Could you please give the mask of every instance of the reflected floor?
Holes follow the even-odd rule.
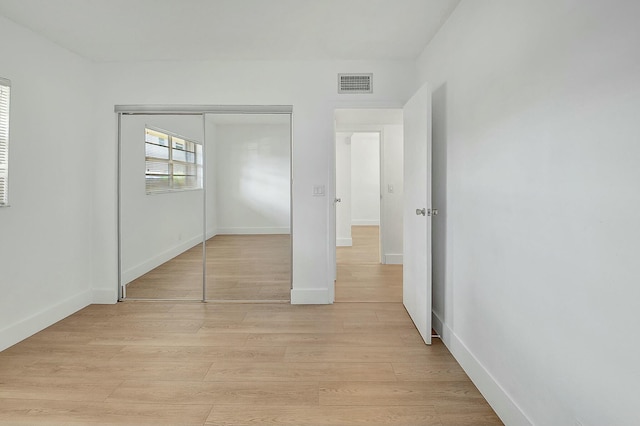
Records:
[[[207,240],[207,300],[237,300],[241,301],[262,300],[279,300],[288,301],[290,297],[290,235],[219,235]],[[202,300],[202,246],[198,245],[133,281],[127,285],[127,298],[142,299],[157,299]]]

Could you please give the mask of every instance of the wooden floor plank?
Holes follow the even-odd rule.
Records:
[[[159,346],[163,347],[172,346],[196,346],[200,347],[215,346],[240,346],[244,345],[248,338],[248,334],[242,333],[210,333],[204,334],[164,333],[147,333],[132,337],[130,333],[125,330],[119,330],[96,337],[94,333],[92,338],[85,344],[91,345],[114,346]]]
[[[332,363],[298,363],[294,362],[264,363],[217,362],[212,364],[204,380],[209,381],[305,381],[336,380],[371,381],[396,381],[396,376],[390,363],[381,363],[377,362],[365,363],[336,362]]]
[[[393,363],[393,369],[398,380],[403,381],[463,381],[467,378],[466,374],[459,364],[448,357],[441,357],[438,359],[429,359],[428,361],[415,363]]]
[[[10,363],[5,367],[5,362],[0,363],[0,379],[11,380],[16,376],[22,376],[34,378],[64,378],[98,382],[107,377],[111,380],[124,380],[137,378],[178,381],[187,380],[203,380],[211,366],[212,362],[199,362],[191,361],[187,363],[179,361],[163,362],[144,360],[131,360],[125,363],[120,361],[106,361],[87,358],[59,361],[34,361],[20,363],[16,362]]]
[[[337,346],[377,346],[382,340],[391,346],[403,346],[408,340],[402,335],[393,334],[363,333],[308,333],[265,333],[255,334],[251,333],[247,335],[247,345],[258,346],[277,346],[307,344],[332,347]],[[421,343],[421,340],[416,339],[416,343]]]
[[[206,362],[229,361],[231,360],[249,362],[278,362],[284,360],[285,347],[251,347],[245,346],[235,347],[221,346],[223,347],[213,346],[201,347],[187,346],[183,347],[179,346],[127,346],[111,359],[112,362],[151,361],[163,362],[170,361],[178,362],[188,360],[191,362]]]
[[[166,404],[235,404],[239,406],[265,405],[318,406],[318,383],[296,382],[183,382],[181,386],[175,386],[174,382],[166,381],[133,381],[126,381],[111,393],[106,401],[113,402],[128,402]]]
[[[34,424],[59,425],[80,424],[78,425],[95,424],[108,425],[112,424],[131,425],[203,425],[212,409],[211,405],[146,404],[122,402],[115,403],[101,402],[85,402],[21,399],[4,400],[0,408],[0,424],[14,425],[19,424],[33,425]]]
[[[229,324],[212,321],[205,321],[202,327],[198,332],[200,334],[229,332],[236,333],[342,333],[344,330],[342,321],[337,321],[323,322],[308,320],[310,321],[272,321],[267,323],[263,322],[244,322],[240,324]]]
[[[88,358],[98,360],[108,361],[120,352],[123,346],[113,346],[104,348],[92,346],[85,344],[55,343],[47,343],[35,342],[28,339],[0,353],[0,363],[6,358],[18,357],[24,359],[54,361],[69,363],[79,358],[84,359]]]
[[[103,377],[99,379],[72,379],[64,377],[43,377],[20,375],[1,379],[0,394],[0,401],[7,399],[40,399],[74,401],[104,401],[122,381]]]
[[[374,425],[397,426],[441,426],[442,424],[433,406],[412,407],[408,409],[401,407],[355,407],[333,406],[301,407],[282,406],[272,407],[251,407],[241,410],[234,406],[224,405],[216,405],[212,410],[206,424],[220,426],[254,426],[259,425],[288,426],[369,426]]]
[[[285,360],[289,362],[388,362],[410,363],[413,362],[426,362],[430,357],[427,349],[420,347],[415,347],[411,348],[405,347],[400,350],[396,347],[390,346],[339,346],[333,347],[329,346],[309,345],[301,345],[291,346],[287,347],[285,355]],[[447,356],[443,355],[435,354],[432,356]]]
[[[469,382],[442,382],[438,387],[431,382],[320,382],[320,405],[353,405],[376,406],[382,405],[393,406],[430,405],[436,406],[451,403],[476,405],[485,401],[474,386]]]

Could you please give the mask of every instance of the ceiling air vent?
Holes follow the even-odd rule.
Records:
[[[373,73],[364,74],[342,73],[338,75],[338,93],[344,94],[363,93],[373,93],[372,84]]]

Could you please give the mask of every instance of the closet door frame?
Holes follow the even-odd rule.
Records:
[[[121,201],[121,181],[122,115],[198,115],[202,117],[203,135],[203,155],[206,159],[206,137],[205,114],[288,114],[290,118],[290,137],[291,141],[290,154],[290,231],[291,258],[290,287],[293,290],[293,105],[288,105],[116,105],[113,110],[117,115],[117,237],[118,252],[117,257],[117,271],[118,301],[126,300],[126,286],[122,279],[122,258]],[[207,302],[206,284],[206,185],[207,165],[205,160],[203,164],[203,258],[202,298],[200,302]]]

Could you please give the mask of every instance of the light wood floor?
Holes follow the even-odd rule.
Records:
[[[88,307],[24,341],[0,353],[0,424],[51,424],[296,425],[500,425],[500,421],[440,341],[436,339],[431,347],[423,344],[401,303],[341,303],[312,306],[281,304],[220,304],[192,302],[140,302],[128,301],[114,305],[95,305]]]
[[[128,301],[114,305],[92,305],[0,353],[0,425],[27,424],[68,425],[72,424],[181,425],[402,425],[477,426],[502,424],[440,340],[425,346],[402,305],[400,296],[383,288],[395,289],[402,280],[399,267],[377,269],[375,258],[366,253],[374,230],[355,229],[352,250],[341,250],[339,270],[342,279],[338,293],[342,299],[389,298],[385,303],[362,303],[344,302],[331,305],[249,304],[224,304],[189,302],[154,302]],[[364,265],[374,268],[364,273]]]
[[[402,265],[380,265],[379,248],[379,226],[352,226],[352,247],[337,247],[337,257],[336,302],[402,302]]]
[[[291,268],[290,235],[219,235],[207,240],[207,300],[230,300],[251,301],[255,300],[286,301],[290,300],[290,272]],[[135,299],[202,300],[202,246],[198,245],[128,284],[126,297]]]

